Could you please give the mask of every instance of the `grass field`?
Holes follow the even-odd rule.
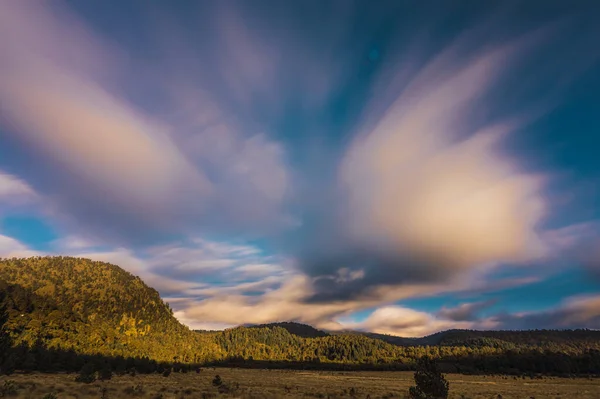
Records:
[[[109,399],[116,398],[205,398],[226,397],[249,398],[298,398],[302,397],[325,398],[405,398],[409,386],[413,384],[413,372],[312,372],[307,371],[220,369],[205,369],[200,373],[172,374],[166,378],[159,374],[115,377],[108,381],[87,384],[75,382],[75,374],[19,374],[0,378],[0,396],[20,398],[42,398],[52,392],[58,399],[99,398]],[[525,398],[583,398],[600,399],[600,379],[567,379],[559,378],[527,379],[508,377],[493,377],[454,375],[445,375],[450,383],[450,398],[484,398],[488,399]],[[221,391],[211,383],[218,373],[224,382]]]

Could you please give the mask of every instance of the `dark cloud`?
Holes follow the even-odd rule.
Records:
[[[595,295],[576,298],[572,298],[557,308],[545,311],[510,314],[501,314],[493,317],[493,320],[498,323],[499,328],[519,330],[528,329],[572,329],[579,328],[600,329],[600,296]]]
[[[544,235],[550,249],[552,257],[558,261],[564,263],[568,262],[581,267],[593,278],[600,279],[600,223],[597,219],[584,222],[578,223],[545,232]]]
[[[476,321],[480,319],[479,312],[494,305],[498,301],[494,299],[495,300],[482,301],[469,303],[465,303],[453,308],[448,308],[444,307],[439,311],[437,312],[437,316],[454,321]]]
[[[397,23],[406,10],[393,0],[375,8],[358,1],[303,2],[296,7],[273,0],[251,5],[243,2],[216,2],[203,13],[196,9],[183,16],[170,13],[157,25],[131,25],[128,18],[120,19],[132,39],[109,44],[96,36],[99,31],[121,32],[112,26],[93,30],[57,2],[39,4],[14,1],[0,4],[0,141],[0,162],[41,196],[51,217],[92,237],[137,250],[155,243],[172,242],[190,234],[223,237],[267,237],[272,250],[296,254],[296,283],[278,289],[282,276],[268,285],[277,293],[260,302],[254,286],[239,287],[238,296],[205,303],[196,316],[224,317],[233,324],[265,304],[257,322],[320,311],[314,320],[325,321],[369,304],[380,305],[379,288],[398,291],[391,300],[401,297],[404,286],[449,284],[488,262],[521,262],[539,254],[538,228],[547,209],[541,178],[524,173],[515,159],[497,151],[503,137],[522,130],[545,107],[521,101],[549,82],[535,79],[539,72],[507,74],[545,42],[547,31],[520,20],[506,32],[501,21],[465,32],[486,8],[482,2],[457,24],[455,4],[412,10],[406,23]],[[230,259],[207,259],[187,248],[150,264],[159,277],[236,280]],[[442,317],[457,321],[471,320],[490,303],[474,303],[439,312]],[[560,323],[568,314],[504,316],[504,324]],[[599,273],[597,252],[592,244],[583,263],[592,273]],[[545,62],[544,74],[555,80],[562,64]],[[202,296],[229,295],[220,286]],[[546,13],[535,22],[546,23]],[[414,33],[416,26],[427,34]]]
[[[436,283],[442,281],[449,276],[451,268],[449,263],[440,258],[407,252],[403,253],[387,250],[374,248],[359,250],[355,247],[350,247],[341,253],[330,253],[321,257],[315,257],[305,260],[300,264],[303,272],[312,277],[315,294],[308,298],[307,302],[325,302],[339,300],[347,300],[359,298],[367,299],[372,295],[370,291],[374,288],[381,286],[396,286],[425,283]]]

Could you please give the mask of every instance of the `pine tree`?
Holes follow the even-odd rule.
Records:
[[[77,382],[90,383],[96,381],[97,377],[96,369],[95,368],[92,362],[89,362],[84,365],[76,379]]]
[[[441,373],[436,362],[427,356],[420,359],[417,364],[417,370],[414,376],[416,386],[410,387],[409,392],[410,397],[414,399],[448,399],[449,384],[448,382]]]

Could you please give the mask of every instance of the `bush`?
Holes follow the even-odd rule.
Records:
[[[226,394],[233,395],[238,393],[239,389],[239,384],[237,383],[232,383],[230,384],[222,384],[218,386],[218,392],[221,394]]]
[[[15,395],[17,394],[17,390],[15,381],[13,380],[5,380],[4,383],[0,389],[0,397],[5,397]]]
[[[112,370],[109,364],[105,363],[100,371],[99,376],[100,379],[106,381],[106,380],[110,380],[112,377]]]
[[[136,396],[144,394],[144,389],[142,384],[139,384],[135,386],[131,386],[124,389],[124,393],[129,394],[127,395],[132,395]]]
[[[221,386],[223,383],[221,377],[218,375],[216,375],[214,379],[212,381],[212,385],[215,386]]]
[[[449,384],[448,382],[441,373],[436,362],[428,357],[422,357],[417,364],[417,370],[414,376],[416,386],[410,387],[409,392],[410,398],[417,399],[448,399]]]
[[[170,368],[166,368],[163,372],[163,374],[162,372],[163,377],[169,377],[172,371],[172,369]]]
[[[97,374],[94,365],[91,363],[87,363],[81,369],[79,374],[76,378],[76,382],[89,383],[87,384],[94,382],[97,378]]]

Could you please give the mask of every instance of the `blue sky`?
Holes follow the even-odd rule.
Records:
[[[596,48],[600,30],[594,18],[600,11],[597,1],[461,2],[274,1],[82,2],[74,1],[26,2],[7,0],[0,5],[0,256],[73,255],[112,262],[143,278],[170,302],[182,322],[194,328],[222,328],[239,324],[292,320],[330,329],[354,328],[407,336],[421,336],[449,328],[600,328],[600,160],[600,54]]]

